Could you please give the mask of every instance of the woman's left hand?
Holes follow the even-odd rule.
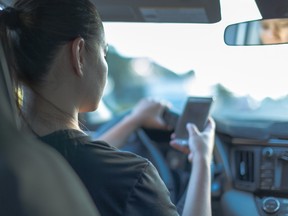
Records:
[[[166,130],[169,129],[162,118],[162,115],[165,108],[169,107],[169,104],[165,102],[159,101],[152,99],[142,99],[134,108],[131,113],[131,117],[136,119],[140,127],[152,128],[157,129],[162,129]]]

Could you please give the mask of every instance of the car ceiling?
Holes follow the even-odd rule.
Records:
[[[154,22],[187,23],[215,23],[221,20],[220,0],[143,0],[92,0],[96,5],[103,21],[114,22]],[[263,18],[288,17],[288,0],[255,0]],[[4,5],[9,5],[13,0],[0,0]]]

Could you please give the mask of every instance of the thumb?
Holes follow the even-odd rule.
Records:
[[[214,120],[210,117],[210,119],[209,117],[205,128],[204,131],[208,132],[215,129],[215,124]]]
[[[195,125],[191,123],[187,123],[186,128],[188,132],[189,136],[190,137],[200,133],[196,126]]]

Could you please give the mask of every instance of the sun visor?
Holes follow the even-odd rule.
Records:
[[[220,5],[219,0],[185,0],[187,1],[179,0],[175,1],[175,0],[119,0],[93,0],[100,14],[103,21],[114,22],[135,22],[170,23],[215,23],[221,21]]]

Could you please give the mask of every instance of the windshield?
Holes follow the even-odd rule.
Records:
[[[278,46],[230,47],[225,45],[223,37],[225,27],[230,24],[243,21],[262,18],[261,17],[254,0],[221,0],[222,21],[214,24],[164,24],[132,23],[104,23],[109,50],[107,58],[109,69],[109,78],[103,99],[107,107],[106,114],[122,112],[130,108],[143,97],[150,97],[166,100],[171,102],[175,111],[180,113],[188,95],[204,96],[211,95],[216,99],[212,109],[212,114],[215,118],[234,119],[253,119],[286,120],[288,116],[288,101],[286,96],[288,89],[285,78],[287,45]],[[100,109],[103,114],[103,105]]]

